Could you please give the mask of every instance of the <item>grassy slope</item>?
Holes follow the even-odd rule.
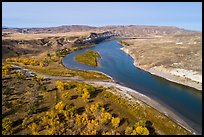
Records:
[[[182,68],[188,70],[192,70],[196,71],[200,74],[202,74],[202,34],[198,33],[194,34],[176,35],[174,36],[164,37],[152,39],[135,39],[123,40],[124,42],[129,44],[129,46],[124,46],[125,49],[128,49],[129,53],[133,54],[133,55],[137,61],[136,63],[141,67],[147,69],[148,69],[155,66],[161,66],[161,65],[167,68]],[[180,43],[181,42],[184,44],[177,44],[175,43]]]

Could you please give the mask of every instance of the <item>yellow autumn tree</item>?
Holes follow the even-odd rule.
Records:
[[[69,93],[70,92],[66,92],[64,93],[60,96],[64,99],[71,99],[71,97]]]
[[[83,90],[82,98],[86,101],[88,101],[89,97],[90,99],[90,94],[88,90],[85,88]]]
[[[138,126],[138,128],[137,126],[135,130],[133,130],[132,135],[149,135],[149,132],[147,128],[146,127]]]
[[[19,79],[25,79],[26,78],[24,74],[20,71],[17,72],[15,77]]]
[[[59,111],[63,110],[65,106],[65,104],[61,101],[59,102],[55,105],[55,109]]]
[[[24,65],[29,65],[30,64],[30,60],[26,58],[24,58],[23,57],[22,62]]]
[[[2,120],[2,134],[5,135],[9,135],[13,133],[12,124],[11,120],[9,118],[5,118],[3,119]]]
[[[7,57],[6,62],[19,62],[21,60],[17,58],[8,58]]]
[[[101,113],[101,119],[100,120],[102,125],[105,125],[109,123],[112,118],[112,115],[109,113],[104,111],[104,112]]]
[[[11,66],[10,64],[6,64],[2,66],[2,73],[3,75],[7,75],[10,74],[10,70]]]
[[[33,135],[38,135],[39,134],[38,129],[39,131],[38,125],[36,123],[33,123],[27,127],[30,128]]]
[[[45,65],[44,66],[44,61],[40,61],[40,64],[39,62],[40,67],[44,67]]]
[[[116,118],[112,117],[111,122],[114,128],[117,128],[118,127],[120,122],[120,118],[118,117]]]
[[[64,86],[63,82],[58,80],[59,81],[55,81],[57,82],[55,83],[58,89],[60,89],[62,92],[64,90]]]
[[[131,135],[132,131],[133,133],[133,128],[129,126],[127,126],[125,130],[125,135]]]
[[[146,120],[141,120],[139,121],[135,124],[134,129],[132,133],[132,135],[149,135],[149,130],[144,126],[146,126],[145,121]]]
[[[88,110],[87,111],[91,110],[89,111],[94,114],[95,114],[99,111],[104,112],[102,111],[106,111],[105,110],[103,102],[96,102],[92,104],[91,105],[89,108],[88,106]]]
[[[35,59],[31,59],[30,61],[30,65],[37,66],[39,64]]]

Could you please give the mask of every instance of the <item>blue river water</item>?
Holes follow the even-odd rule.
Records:
[[[102,42],[92,47],[78,51],[69,54],[63,58],[62,62],[66,67],[71,68],[85,70],[95,70],[100,71],[110,76],[117,82],[122,85],[136,90],[141,93],[146,95],[151,98],[166,106],[170,109],[174,111],[179,116],[195,130],[200,134],[202,134],[202,92],[192,88],[171,82],[160,77],[155,76],[134,66],[133,64],[134,60],[127,54],[121,50],[122,46],[119,44],[117,39],[113,40]],[[93,67],[82,64],[75,61],[74,58],[77,54],[83,53],[90,49],[99,52],[102,57],[101,59],[98,59],[101,65],[97,67]]]

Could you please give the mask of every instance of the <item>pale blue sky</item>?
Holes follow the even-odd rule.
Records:
[[[202,31],[202,2],[57,2],[2,2],[2,25],[10,27],[50,27],[64,25],[87,25],[94,26],[117,25],[145,25],[168,26],[174,26],[191,30],[197,30]]]

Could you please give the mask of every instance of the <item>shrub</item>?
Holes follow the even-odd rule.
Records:
[[[26,58],[25,58],[21,60],[24,65],[29,65],[30,64],[30,60]]]
[[[65,110],[69,112],[70,116],[71,115],[75,114],[77,110],[76,106],[75,106],[72,104],[68,105],[66,105]]]
[[[39,134],[38,131],[39,129],[37,124],[35,123],[33,123],[27,127],[30,129],[31,129],[33,135],[38,135]]]
[[[18,71],[15,76],[16,78],[21,79],[25,79],[26,78],[24,74],[20,71]]]
[[[36,66],[40,64],[34,59],[31,59],[30,61],[30,65]]]
[[[146,122],[143,120],[138,121],[135,125],[134,128],[134,129],[131,134],[132,135],[149,135],[149,130],[144,126],[146,126]]]
[[[56,80],[56,84],[57,88],[63,91],[64,90],[68,90],[72,88],[72,85],[67,82],[63,82],[58,80],[57,82]]]
[[[66,92],[62,94],[62,98],[65,99],[71,99],[71,97],[69,93],[70,92]]]
[[[146,127],[138,126],[138,128],[137,126],[135,130],[133,130],[132,135],[149,135],[149,132],[147,128]]]
[[[10,66],[10,64],[6,64],[2,66],[2,74],[7,75],[11,74],[10,73],[11,64]]]
[[[112,115],[110,113],[106,112],[102,112],[101,114],[101,118],[100,121],[101,119],[101,124],[104,125],[108,124],[110,121],[112,117]]]
[[[89,108],[92,113],[95,113],[100,111],[104,111],[105,110],[103,106],[104,106],[102,102],[97,102],[93,104],[89,107]]]
[[[25,117],[23,120],[22,125],[21,123],[22,127],[22,128],[26,128],[28,124],[28,117]]]
[[[35,103],[33,103],[30,107],[27,113],[28,115],[32,114],[36,114],[37,112],[37,108]]]
[[[125,135],[131,135],[132,131],[133,133],[133,128],[129,126],[127,126],[125,130]]]
[[[40,84],[42,84],[42,82],[44,79],[44,77],[39,75],[35,78],[37,78],[37,82]]]
[[[2,121],[2,134],[5,135],[9,135],[13,133],[12,124],[11,120],[8,118],[4,118]]]
[[[138,121],[135,125],[135,127],[141,126],[144,127],[147,125],[145,123],[147,122],[143,120]]]
[[[63,82],[58,80],[57,82],[56,80],[56,84],[57,88],[63,91],[64,90],[64,86]]]
[[[65,90],[67,90],[71,89],[71,85],[69,83],[65,82],[63,84]]]
[[[91,85],[86,84],[85,86],[88,91],[90,94],[91,95],[95,92],[95,88]]]
[[[65,104],[61,101],[59,102],[55,105],[55,109],[59,111],[63,110],[65,106]]]
[[[129,44],[127,42],[120,40],[120,43],[124,46],[129,46]]]
[[[7,57],[6,62],[19,62],[21,60],[17,58],[8,58]]]
[[[112,117],[111,122],[114,128],[117,128],[118,127],[120,122],[120,118],[118,117],[116,118]]]
[[[56,51],[56,55],[60,57],[64,57],[65,56],[71,52],[71,50],[67,48],[63,48],[65,49],[58,50]]]
[[[44,67],[45,65],[44,66],[44,61],[40,61],[40,64],[39,62],[40,67]]]
[[[90,98],[90,94],[86,88],[84,88],[83,91],[82,98],[86,100]]]

